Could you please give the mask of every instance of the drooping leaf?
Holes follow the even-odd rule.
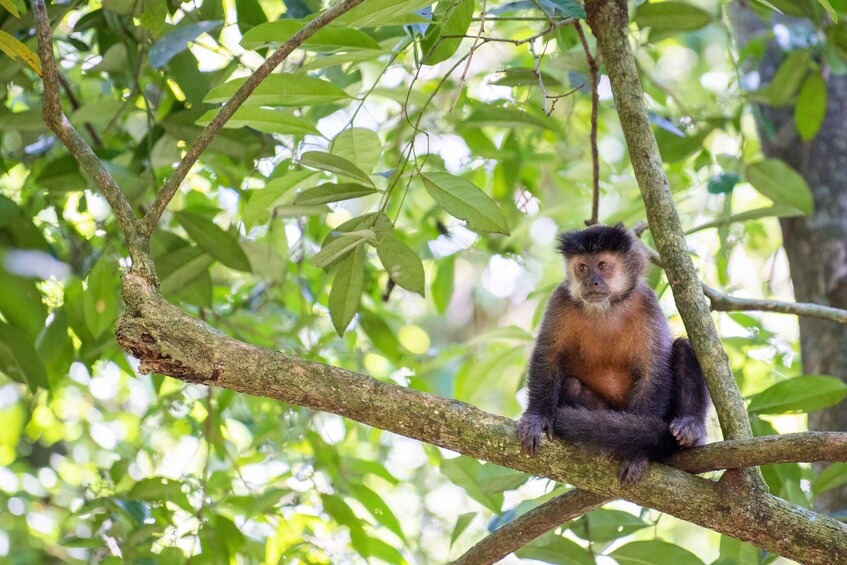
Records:
[[[341,156],[319,151],[310,151],[303,153],[300,157],[299,162],[306,166],[319,169],[339,175],[348,177],[364,183],[373,186],[373,182],[368,175],[361,170],[357,166]]]
[[[96,263],[87,276],[87,285],[83,299],[83,308],[86,325],[95,339],[99,339],[108,330],[114,328],[118,315],[119,301],[116,291],[118,287],[119,269],[117,262],[104,254]]]
[[[149,58],[151,66],[156,69],[161,69],[175,56],[184,51],[188,48],[188,43],[195,40],[204,33],[210,32],[221,25],[222,21],[202,21],[181,26],[159,38],[150,49],[149,54]]]
[[[396,535],[402,540],[406,539],[399,521],[390,508],[380,496],[373,490],[360,483],[352,483],[350,487],[352,491],[353,495],[377,521]]]
[[[350,98],[343,90],[328,81],[300,75],[285,73],[273,73],[256,88],[247,100],[246,105],[276,106],[291,107],[325,104]],[[204,102],[212,104],[226,102],[246,80],[245,77],[231,80],[212,89],[204,98]]]
[[[818,0],[819,4],[825,8],[829,14],[835,24],[838,22],[838,13],[834,8],[829,0]],[[843,4],[842,9],[843,11]]]
[[[461,36],[465,35],[471,23],[474,10],[474,0],[441,0],[435,10],[438,19],[429,26],[420,46],[423,54],[423,64],[433,65],[444,61],[454,54],[462,42]]]
[[[0,312],[7,322],[16,327],[29,337],[31,343],[34,343],[36,338],[43,329],[47,313],[47,309],[42,300],[42,295],[36,286],[33,280],[27,279],[9,274],[0,265]]]
[[[13,60],[28,66],[40,76],[42,73],[38,56],[32,50],[6,31],[0,30],[0,50]]]
[[[811,60],[811,54],[808,49],[791,52],[781,64],[770,84],[766,87],[767,99],[772,106],[781,107],[790,103],[805,79]]]
[[[481,190],[468,180],[446,173],[434,172],[421,175],[428,193],[444,210],[455,217],[466,221],[469,227],[477,231],[500,233],[509,236],[509,229],[504,216],[495,202]]]
[[[798,133],[803,141],[809,141],[817,135],[823,123],[827,107],[827,99],[826,82],[820,72],[814,72],[807,77],[800,91],[795,107],[794,119]]]
[[[754,396],[748,408],[749,412],[759,414],[779,414],[817,411],[840,403],[847,395],[847,385],[835,377],[815,375],[806,375],[779,382]]]
[[[156,257],[156,267],[160,278],[161,292],[166,297],[171,297],[195,281],[208,271],[215,258],[200,247],[185,245]]]
[[[320,52],[332,52],[340,50],[380,50],[379,44],[368,34],[356,29],[335,25],[329,25],[319,30],[302,44],[300,48]],[[305,26],[308,22],[300,20],[282,19],[261,24],[254,27],[245,33],[240,44],[247,49],[254,49],[274,44],[281,44],[288,40]]]
[[[431,290],[434,303],[438,312],[444,314],[452,299],[454,289],[455,271],[455,256],[451,256],[438,261],[436,275],[432,283]]]
[[[340,265],[333,281],[328,303],[331,319],[338,334],[342,335],[353,318],[358,308],[364,284],[365,245],[359,244]]]
[[[648,541],[637,541],[631,542],[612,551],[609,555],[615,559],[620,565],[643,565],[647,563],[654,565],[704,565],[702,560],[689,551],[677,545],[659,540],[650,540]]]
[[[811,190],[803,177],[791,167],[779,159],[767,159],[746,165],[745,176],[755,189],[778,204],[791,206],[810,216],[814,211],[814,204]]]
[[[390,278],[400,286],[410,291],[415,292],[423,296],[425,295],[425,280],[423,264],[417,254],[409,247],[392,234],[386,234],[381,237],[377,246],[378,256]]]
[[[477,514],[473,512],[460,515],[457,519],[451,534],[450,547],[452,548],[455,543],[464,531],[465,531]]]
[[[318,131],[311,122],[303,118],[284,111],[242,105],[226,123],[223,127],[230,128],[250,127],[264,133],[301,136],[310,135],[319,135]],[[204,126],[211,122],[219,110],[210,110],[203,114],[196,123]]]
[[[493,512],[500,513],[504,498],[502,492],[485,493],[478,484],[478,479],[482,464],[472,458],[464,456],[444,460],[441,465],[441,472],[455,484],[463,488],[469,496]]]
[[[250,272],[250,264],[236,237],[225,231],[214,223],[204,217],[191,212],[182,211],[173,213],[193,241],[203,250],[226,266],[232,269],[246,272]]]
[[[373,194],[377,192],[375,188],[353,183],[325,183],[316,187],[309,189],[303,191],[296,196],[294,203],[298,205],[309,206],[324,204],[357,198]]]
[[[325,241],[323,246],[319,252],[312,258],[312,262],[316,267],[323,268],[329,267],[346,256],[361,244],[367,241],[376,241],[376,234],[371,230],[360,230],[354,232],[342,234],[338,237]]]
[[[636,8],[634,20],[642,29],[648,27],[658,31],[692,31],[700,29],[713,21],[712,15],[701,8],[683,2],[670,1],[666,2],[656,2],[644,3]]]
[[[382,152],[382,144],[376,132],[365,128],[356,127],[346,129],[336,135],[330,146],[330,153],[340,156],[354,164],[366,173],[370,173],[379,160]]]
[[[33,393],[40,387],[48,388],[48,381],[45,369],[41,360],[32,343],[23,332],[8,324],[0,322],[0,372],[15,381],[27,384]]]

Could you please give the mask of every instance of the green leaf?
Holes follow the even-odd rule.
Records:
[[[314,58],[308,61],[299,68],[300,72],[304,72],[351,63],[357,63],[365,61],[375,60],[386,53],[384,50],[361,50],[335,54]]]
[[[199,247],[185,245],[156,257],[155,262],[161,283],[161,291],[163,295],[170,298],[208,272],[209,268],[214,261],[212,256]]]
[[[398,520],[390,508],[378,494],[361,483],[351,483],[350,486],[355,499],[359,501],[377,522],[387,528],[405,542],[407,542],[401,526]]]
[[[791,52],[781,64],[770,84],[766,88],[767,100],[773,107],[781,107],[789,104],[800,87],[806,77],[811,59],[811,54],[808,49]]]
[[[330,146],[330,153],[337,155],[356,165],[363,171],[369,173],[379,161],[382,151],[382,144],[378,135],[370,129],[355,127],[346,129],[336,135]]]
[[[837,462],[829,465],[816,477],[812,484],[813,492],[817,496],[825,492],[841,486],[847,483],[847,463],[843,462]]]
[[[382,235],[377,246],[378,256],[390,278],[401,287],[424,296],[425,292],[425,278],[423,265],[421,260],[413,250],[395,236],[390,234]]]
[[[709,179],[707,187],[708,192],[712,194],[722,194],[730,192],[734,189],[735,185],[740,181],[740,176],[738,173],[725,171],[718,174]]]
[[[792,206],[780,205],[774,205],[774,206],[759,208],[717,218],[686,231],[686,235],[699,231],[732,223],[741,223],[752,220],[770,217],[792,217],[804,215],[803,212]]]
[[[250,272],[250,263],[234,235],[225,231],[213,222],[200,215],[185,211],[174,212],[176,218],[193,241],[202,249],[229,268],[245,272]]]
[[[16,18],[20,19],[20,12],[15,4],[12,0],[0,0],[0,5],[13,15]]]
[[[341,336],[349,324],[356,312],[360,301],[364,283],[365,245],[358,245],[354,250],[341,264],[334,278],[329,297],[328,305],[332,321],[337,333]]]
[[[0,322],[0,372],[15,381],[28,384],[31,391],[35,392],[39,387],[48,388],[48,381],[44,366],[31,342],[23,332],[8,324]]]
[[[560,17],[567,17],[579,19],[586,19],[586,13],[584,7],[579,3],[574,0],[544,0],[544,4],[555,6],[555,13],[553,15]]]
[[[313,171],[299,170],[295,171],[287,170],[282,175],[267,182],[264,188],[250,192],[250,197],[243,209],[242,219],[247,227],[250,228],[269,219],[271,212],[276,206],[291,203],[295,197],[288,192],[293,188],[298,187],[317,174]]]
[[[63,307],[52,311],[51,320],[38,337],[35,344],[36,352],[44,367],[48,378],[49,389],[53,391],[58,383],[67,376],[68,370],[75,359],[75,353],[74,346],[68,331],[69,327],[68,319]]]
[[[241,106],[223,127],[232,129],[244,127],[249,127],[264,133],[301,136],[310,135],[321,135],[310,121],[281,110],[266,109],[253,106]],[[212,121],[219,111],[217,108],[206,112],[195,122],[199,125],[206,125]]]
[[[343,258],[361,244],[367,241],[376,242],[376,234],[371,230],[359,230],[357,231],[343,234],[337,237],[327,238],[324,243],[322,249],[312,258],[312,264],[319,268],[326,268]]]
[[[513,490],[524,484],[531,477],[523,472],[490,463],[485,463],[480,468],[477,477],[477,481],[479,486],[482,491],[488,494],[501,493],[508,490]]]
[[[166,0],[146,0],[144,3],[144,9],[139,19],[143,28],[151,33],[153,37],[158,37],[165,26],[168,12]]]
[[[831,4],[829,0],[818,0],[821,6],[825,8],[830,15],[834,23],[838,23],[838,14]],[[842,7],[843,10],[843,4]]]
[[[814,211],[814,204],[811,190],[803,177],[791,167],[779,159],[766,159],[745,166],[745,177],[755,189],[778,204],[794,207],[807,215],[811,215]]]
[[[332,52],[340,50],[381,50],[379,44],[369,35],[359,30],[337,25],[328,25],[318,31],[301,45],[301,49],[319,52]],[[283,19],[260,24],[247,31],[242,37],[241,44],[245,49],[253,49],[286,42],[309,22],[302,20]]]
[[[460,536],[467,528],[477,514],[472,512],[473,513],[467,513],[460,515],[457,519],[451,534],[450,547],[451,549]]]
[[[33,344],[43,329],[47,313],[47,309],[42,300],[42,295],[36,286],[34,281],[9,274],[0,265],[0,311],[7,322],[21,330]]]
[[[515,552],[517,556],[523,559],[532,559],[560,565],[594,565],[595,561],[586,550],[573,541],[549,531]],[[646,562],[642,565],[648,564],[652,562]]]
[[[493,106],[489,106],[484,109],[476,110],[461,123],[461,128],[478,128],[488,126],[498,127],[507,129],[522,128],[529,126],[533,126],[555,131],[555,121],[551,119],[539,116],[519,109],[505,108]]]
[[[713,18],[710,13],[698,7],[682,2],[669,1],[667,2],[654,2],[642,4],[636,8],[634,20],[640,28],[648,27],[658,31],[692,31],[700,29],[712,22]]]
[[[455,254],[438,261],[437,266],[436,275],[431,286],[432,297],[437,310],[440,314],[444,314],[452,299],[454,290],[455,270]]]
[[[827,106],[827,99],[826,82],[820,71],[809,74],[800,91],[795,108],[794,118],[798,133],[803,141],[809,141],[817,135],[823,123]]]
[[[474,10],[474,0],[440,0],[434,12],[439,15],[437,20],[428,26],[426,33],[420,44],[423,63],[427,65],[434,65],[444,61],[454,54],[463,40],[459,36],[465,35],[471,23]],[[445,40],[444,36],[450,37]]]
[[[638,517],[625,511],[602,508],[593,511],[569,523],[565,526],[581,538],[597,543],[606,543],[631,534],[650,525]]]
[[[29,67],[40,76],[42,73],[38,56],[28,47],[6,31],[0,30],[0,50],[13,60]]]
[[[835,377],[814,375],[805,375],[779,382],[754,396],[748,408],[749,413],[764,414],[806,413],[812,412],[836,405],[842,401],[847,395],[847,385]]]
[[[329,153],[317,151],[311,151],[303,153],[298,160],[303,165],[333,173],[339,175],[348,177],[370,185],[374,186],[369,176],[355,165],[343,157]]]
[[[648,541],[639,541],[631,542],[618,548],[609,554],[613,558],[621,565],[703,565],[703,561],[689,551],[677,545],[659,540],[652,540]]]
[[[285,106],[292,107],[325,104],[350,98],[343,90],[328,81],[300,75],[285,73],[273,73],[256,88],[247,100],[247,105],[274,106]],[[204,102],[212,104],[226,102],[246,82],[247,78],[239,78],[227,82],[212,89],[204,98]]]
[[[347,200],[370,195],[378,192],[375,188],[353,183],[324,183],[314,188],[308,189],[299,193],[294,200],[294,204],[307,206],[311,206]]]
[[[108,330],[113,330],[118,316],[119,301],[116,291],[118,287],[118,263],[105,255],[100,257],[88,275],[87,280],[87,286],[83,298],[83,309],[86,324],[93,337],[97,340]]]
[[[441,465],[441,472],[455,484],[463,488],[469,496],[493,512],[499,514],[504,500],[502,492],[487,493],[483,491],[478,483],[478,479],[482,466],[476,459],[464,456],[444,460]]]
[[[393,25],[402,25],[412,23],[428,23],[428,20],[412,13],[432,4],[433,0],[369,0],[339,17],[336,22],[340,24],[345,24],[351,27],[371,27]]]
[[[155,69],[161,69],[175,56],[184,51],[188,48],[188,43],[193,41],[201,35],[219,27],[223,23],[220,21],[203,21],[179,27],[172,31],[164,35],[153,44],[149,51],[149,58],[151,66]]]
[[[504,216],[495,202],[481,190],[468,180],[445,173],[434,172],[420,175],[428,193],[444,210],[455,217],[466,221],[469,227],[477,231],[500,233],[509,236],[509,229]]]

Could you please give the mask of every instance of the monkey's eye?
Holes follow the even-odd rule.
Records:
[[[587,265],[585,264],[579,264],[578,267],[579,272],[583,273],[587,271]]]
[[[607,267],[607,263],[604,261],[600,261],[598,264],[598,269],[603,270],[605,270]]]

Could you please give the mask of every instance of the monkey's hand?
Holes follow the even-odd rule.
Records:
[[[670,431],[682,448],[688,448],[702,445],[705,441],[706,434],[704,424],[696,418],[692,416],[683,416],[673,420],[670,424]]]
[[[534,456],[537,452],[541,440],[541,436],[545,433],[549,440],[553,440],[553,425],[552,418],[528,413],[525,412],[518,423],[518,436],[521,446],[521,450],[525,453]]]

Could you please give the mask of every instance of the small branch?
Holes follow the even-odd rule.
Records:
[[[487,0],[482,0],[481,14],[479,20],[479,25],[477,35],[472,37],[474,40],[465,62],[465,66],[457,87],[457,91],[448,113],[452,113],[460,97],[473,56],[477,48],[483,43],[482,36],[484,32],[485,24],[487,13]]]
[[[796,303],[766,299],[753,299],[736,297],[721,293],[703,283],[704,294],[709,298],[713,311],[766,311],[790,314],[827,320],[847,325],[847,310],[811,303]]]
[[[606,496],[578,489],[572,489],[566,493],[556,497],[499,528],[479,542],[452,563],[452,565],[489,565],[495,563],[551,529],[591,511],[613,499]]]
[[[44,0],[33,0],[32,5],[38,41],[38,50],[43,72],[44,101],[42,111],[44,121],[78,162],[85,173],[92,179],[109,203],[129,243],[135,237],[137,224],[136,216],[127,198],[103,164],[79,133],[70,123],[62,109],[60,95],[60,79],[53,53],[52,33]]]
[[[585,224],[590,225],[598,224],[599,218],[599,194],[600,190],[599,171],[599,154],[597,141],[598,127],[598,117],[599,95],[598,88],[599,58],[599,45],[597,49],[598,57],[592,56],[583,28],[577,20],[574,25],[583,47],[591,78],[591,98],[592,102],[590,142],[592,154],[593,176],[592,218]]]
[[[847,462],[847,432],[808,432],[759,437],[747,440],[733,440],[714,443],[676,453],[663,462],[668,465],[690,473],[699,473],[780,463],[803,462]],[[504,525],[478,543],[455,561],[453,565],[485,565],[497,562],[539,536],[559,526],[612,500],[610,497],[574,489],[541,505],[524,515]]]
[[[548,109],[547,102],[549,97],[544,84],[542,74],[540,70],[540,59],[536,53],[535,42],[531,41],[529,44],[530,51],[534,61],[534,66],[533,73],[539,83],[539,87],[542,95],[542,107],[545,115],[549,117],[552,113]]]
[[[74,93],[70,84],[67,80],[65,76],[60,73],[57,73],[61,85],[67,96],[72,108],[77,111],[81,106]],[[97,146],[103,146],[102,141],[90,122],[86,122],[84,125],[92,139],[93,143]]]
[[[288,40],[262,63],[219,111],[211,123],[207,125],[190,147],[176,169],[165,182],[156,199],[140,223],[139,230],[144,237],[149,237],[161,216],[182,182],[201,155],[231,117],[261,83],[281,63],[299,46],[318,31],[337,18],[363,2],[365,0],[345,0],[320,14]]]

